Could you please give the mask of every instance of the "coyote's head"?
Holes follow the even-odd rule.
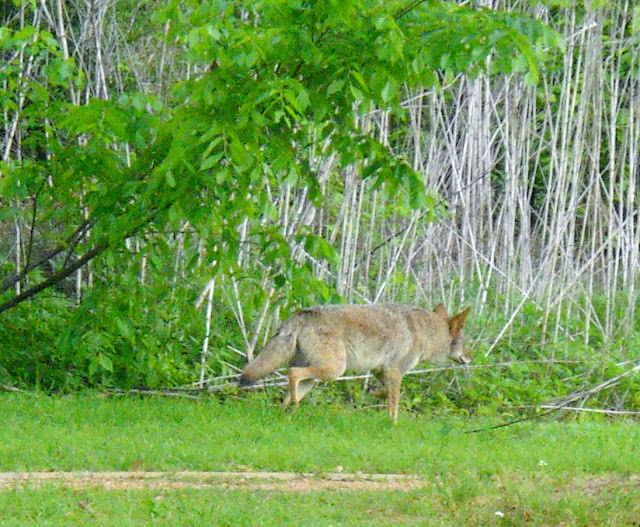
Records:
[[[449,330],[452,340],[448,356],[454,361],[463,364],[468,364],[472,362],[472,357],[469,351],[464,344],[464,333],[463,328],[470,311],[470,307],[452,318],[449,317],[443,304],[439,304],[435,309],[436,313],[446,320],[449,325]]]

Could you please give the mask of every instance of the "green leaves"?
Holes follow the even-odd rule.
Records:
[[[337,79],[332,82],[331,83],[328,87],[327,90],[327,96],[331,96],[336,93],[340,91],[341,91],[345,84],[346,80],[341,78],[342,79]]]
[[[421,207],[425,202],[425,193],[420,191],[419,177],[400,175],[412,173],[406,165],[380,153],[369,140],[364,142],[354,123],[353,108],[363,113],[376,106],[401,114],[402,86],[415,87],[436,84],[438,70],[479,72],[491,57],[492,68],[523,71],[529,83],[537,80],[537,40],[546,35],[540,25],[523,17],[443,2],[423,2],[408,10],[404,3],[355,0],[304,5],[292,0],[275,2],[254,1],[244,6],[247,14],[243,19],[231,14],[224,1],[212,8],[200,3],[190,16],[186,10],[180,16],[188,30],[184,32],[194,60],[209,69],[202,77],[183,85],[189,97],[190,112],[202,115],[198,121],[217,127],[220,142],[200,153],[195,138],[198,133],[207,134],[205,127],[189,118],[189,135],[182,135],[180,164],[187,164],[187,156],[198,155],[190,165],[203,172],[216,171],[219,175],[211,174],[217,182],[245,186],[249,174],[266,163],[276,178],[287,178],[291,167],[305,159],[309,134],[328,148],[324,155],[337,154],[343,166],[357,162],[364,163],[368,172],[393,185],[405,186],[412,206]],[[183,127],[181,112],[175,112],[176,130]],[[236,206],[248,212],[252,208],[251,201]]]
[[[102,353],[98,353],[98,363],[102,368],[108,372],[112,373],[114,369],[113,365],[113,361],[106,355]]]
[[[378,59],[386,63],[394,64],[404,60],[404,50],[406,39],[401,29],[395,19],[390,14],[377,18],[374,23],[374,26],[378,34],[375,41],[375,54]]]
[[[399,86],[399,82],[393,78],[389,78],[380,92],[380,95],[383,102],[388,104],[394,100],[398,92]]]

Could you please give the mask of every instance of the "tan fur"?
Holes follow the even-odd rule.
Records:
[[[448,357],[462,363],[471,362],[471,356],[464,348],[463,327],[470,310],[466,310],[450,319],[442,303],[432,312],[412,306],[396,304],[376,304],[372,305],[338,305],[314,307],[300,311],[287,320],[258,356],[244,368],[240,381],[241,385],[251,384],[281,366],[290,365],[288,394],[282,405],[293,404],[296,409],[300,401],[311,388],[315,379],[334,380],[348,370],[359,372],[380,371],[386,385],[389,415],[396,422],[402,377],[422,360],[434,361]]]

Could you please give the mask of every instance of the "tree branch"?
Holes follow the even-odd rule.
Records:
[[[48,279],[24,291],[0,305],[0,313],[6,311],[31,298],[42,291],[58,283],[86,264],[88,262],[106,250],[108,246],[107,242],[102,242],[93,248],[80,258],[67,267],[56,273]]]
[[[37,260],[33,263],[29,261],[23,270],[7,278],[0,286],[0,294],[4,293],[12,287],[19,281],[25,278],[30,272],[44,264],[61,253],[67,251],[70,246],[74,247],[88,227],[93,224],[93,220],[84,220],[72,235],[66,240],[66,244],[62,244],[49,251],[44,254]]]

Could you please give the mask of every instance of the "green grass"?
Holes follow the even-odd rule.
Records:
[[[87,396],[33,398],[3,394],[0,398],[0,443],[2,450],[0,465],[1,471],[62,470],[233,470],[240,466],[257,470],[327,472],[341,466],[347,471],[418,473],[428,475],[446,474],[454,469],[471,466],[481,474],[552,471],[556,473],[640,473],[640,426],[634,421],[585,420],[565,423],[532,421],[492,431],[470,434],[464,432],[492,423],[449,416],[421,416],[401,415],[397,426],[393,426],[384,412],[373,409],[353,411],[321,405],[302,405],[298,413],[290,414],[257,398],[244,401],[228,400],[224,404],[212,399],[199,402],[180,400],[125,398],[109,399]]]
[[[148,525],[173,527],[178,526],[325,526],[412,526],[547,525],[606,526],[636,525],[640,518],[640,492],[632,487],[623,487],[594,496],[586,494],[582,491],[555,490],[529,483],[504,489],[498,484],[485,484],[471,492],[467,488],[447,487],[408,492],[321,492],[310,494],[213,490],[141,491],[74,490],[53,487],[6,492],[0,495],[0,525],[7,527],[90,525],[115,527]]]
[[[74,489],[52,486],[0,491],[0,526],[59,525],[372,525],[419,525],[635,525],[640,525],[640,425],[630,420],[585,419],[563,423],[532,421],[492,431],[470,434],[465,432],[493,423],[483,420],[441,415],[431,416],[402,414],[395,428],[382,410],[347,410],[323,404],[303,404],[297,414],[286,414],[257,395],[246,400],[202,401],[127,398],[104,399],[93,396],[40,397],[0,394],[0,471],[241,470],[261,470],[328,473],[341,466],[347,472],[415,473],[434,483],[411,492],[350,492],[324,491],[307,494],[279,492],[212,489],[110,491],[98,488]]]

